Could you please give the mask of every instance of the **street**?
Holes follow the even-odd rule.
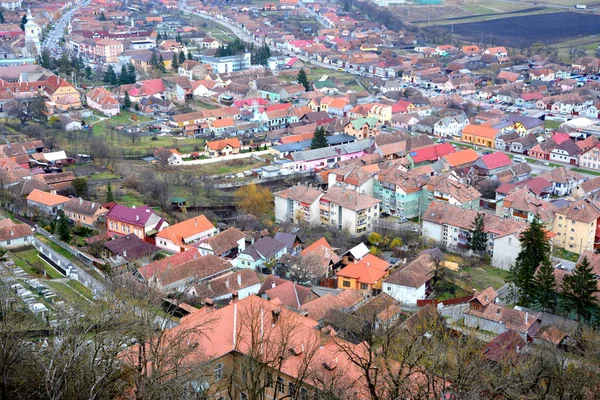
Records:
[[[61,45],[61,41],[70,21],[75,13],[82,7],[87,6],[92,0],[87,0],[82,3],[78,3],[72,8],[68,10],[65,14],[61,15],[60,19],[54,24],[42,44],[42,49],[49,49],[54,57],[58,58],[62,55],[64,46]]]

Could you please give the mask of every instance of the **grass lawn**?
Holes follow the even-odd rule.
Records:
[[[545,120],[544,123],[545,128],[548,129],[557,129],[562,123],[563,122],[550,120]]]
[[[437,299],[443,300],[456,297],[460,297],[472,294],[474,290],[479,291],[491,286],[495,289],[502,287],[506,283],[506,279],[508,275],[508,271],[488,266],[481,266],[472,268],[464,268],[458,271],[453,271],[447,270],[444,279],[436,285]]]
[[[49,278],[54,279],[65,278],[58,271],[38,256],[39,252],[35,249],[26,250],[17,252],[12,252],[13,259],[17,265],[26,271],[29,275],[39,275],[39,271],[43,268],[46,272],[46,274]]]
[[[571,170],[578,172],[590,175],[600,176],[600,172],[598,171],[589,170],[585,169],[574,168]]]
[[[145,204],[143,200],[136,194],[130,191],[127,192],[127,193],[118,199],[119,203],[125,205],[129,207],[134,206],[141,206]]]
[[[93,300],[93,294],[91,290],[84,286],[81,282],[75,280],[71,280],[66,284],[83,296],[89,300]]]
[[[220,108],[220,107],[214,104],[202,101],[195,101],[194,104],[199,106],[200,107],[205,109],[212,110]]]
[[[209,164],[198,165],[192,170],[202,175],[211,175],[234,174],[266,165],[262,162],[249,158],[250,159],[237,160],[225,162],[220,162]]]
[[[575,253],[570,252],[566,250],[558,248],[554,248],[553,252],[553,256],[570,261],[575,262],[577,262],[579,258],[579,255]]]
[[[62,297],[67,301],[85,310],[90,308],[90,302],[86,298],[81,295],[75,290],[69,286],[61,282],[49,281],[48,284],[50,286]]]
[[[117,175],[110,173],[100,173],[96,174],[93,174],[87,178],[93,181],[101,180],[105,180],[119,178]]]

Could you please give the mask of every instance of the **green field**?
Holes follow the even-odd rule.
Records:
[[[84,310],[87,310],[91,308],[91,302],[76,290],[66,284],[60,282],[52,281],[48,281],[47,284],[51,287],[63,298],[70,303]]]
[[[21,251],[12,251],[12,257],[16,265],[22,268],[26,272],[31,275],[40,275],[39,271],[42,270],[46,272],[46,276],[52,279],[64,278],[65,277],[49,264],[39,257],[39,253],[35,248]]]

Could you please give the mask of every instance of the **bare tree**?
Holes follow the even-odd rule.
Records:
[[[157,161],[158,165],[162,168],[166,168],[168,166],[169,160],[172,154],[172,150],[165,148],[160,148],[155,151],[154,155],[157,159]]]

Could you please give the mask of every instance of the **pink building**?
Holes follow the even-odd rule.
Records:
[[[311,150],[292,152],[285,158],[288,162],[282,165],[281,168],[296,171],[316,171],[331,167],[338,162],[361,157],[365,154],[365,150],[371,145],[371,140],[363,140],[340,145]]]

